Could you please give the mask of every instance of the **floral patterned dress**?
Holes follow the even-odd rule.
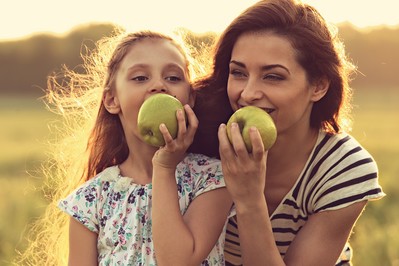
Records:
[[[151,223],[152,189],[152,184],[141,185],[134,183],[133,178],[121,176],[119,166],[113,166],[106,169],[95,177],[86,182],[67,197],[59,202],[60,209],[73,217],[89,229],[98,234],[98,265],[157,265],[156,261],[152,239]],[[219,160],[211,158],[198,154],[188,154],[186,158],[177,166],[176,173],[180,210],[182,214],[186,212],[190,204],[195,198],[203,193],[225,186]],[[225,230],[224,230],[208,257],[200,265],[224,265],[223,247],[224,243]]]

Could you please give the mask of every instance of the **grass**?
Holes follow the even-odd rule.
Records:
[[[40,166],[46,159],[46,143],[51,135],[47,125],[56,119],[55,115],[47,111],[41,101],[34,99],[30,99],[0,98],[0,122],[2,130],[0,130],[0,197],[2,200],[0,202],[0,223],[0,265],[9,265],[17,250],[23,250],[27,243],[24,236],[28,229],[28,225],[44,211],[46,203],[39,188],[42,182],[42,178],[40,170]]]
[[[39,188],[42,181],[40,166],[47,158],[47,143],[53,136],[49,130],[48,124],[54,122],[57,117],[46,110],[41,102],[33,99],[8,99],[0,98],[0,148],[0,208],[0,265],[7,265],[16,256],[16,250],[23,250],[26,245],[25,236],[31,222],[41,214],[46,206],[46,202]],[[399,138],[395,137],[399,129],[397,119],[399,115],[399,90],[374,90],[368,89],[355,92],[354,128],[352,133],[365,148],[373,155],[379,166],[380,174],[380,182],[387,195],[383,200],[369,203],[364,213],[359,220],[350,241],[354,249],[354,264],[363,266],[386,265],[399,266],[399,254],[396,249],[399,245],[399,215],[396,211],[399,207],[399,188],[395,179],[399,174]]]
[[[365,211],[357,223],[351,241],[354,251],[354,265],[386,265],[399,266],[399,253],[396,251],[399,246],[399,215],[397,211],[399,204],[399,188],[397,185],[396,178],[399,174],[399,138],[396,136],[399,129],[398,119],[399,115],[399,88],[387,90],[367,90],[358,92],[354,103],[358,106],[354,111],[354,128],[352,133],[358,140],[373,156],[379,167],[380,183],[387,195],[384,199],[374,202],[369,203]]]

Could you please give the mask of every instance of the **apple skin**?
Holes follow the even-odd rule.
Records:
[[[160,124],[164,123],[173,139],[177,138],[178,128],[178,122],[176,117],[176,113],[178,109],[182,109],[184,111],[182,103],[176,98],[170,95],[162,93],[158,93],[151,96],[145,100],[140,108],[138,115],[138,119],[137,126],[138,124],[139,133],[143,140],[143,141],[152,146],[159,147],[164,146],[165,142],[162,134],[159,129]]]
[[[252,146],[249,134],[250,127],[255,126],[258,130],[261,136],[262,140],[265,150],[268,150],[275,143],[277,136],[277,131],[273,120],[269,114],[265,111],[260,108],[253,106],[246,106],[239,109],[232,114],[227,124],[227,135],[229,139],[230,143],[232,143],[231,131],[230,131],[232,122],[236,122],[238,125],[248,152],[251,153],[252,151]]]

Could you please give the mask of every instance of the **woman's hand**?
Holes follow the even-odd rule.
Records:
[[[178,134],[176,138],[177,139],[173,139],[165,125],[163,124],[160,125],[160,130],[163,135],[165,142],[165,146],[161,147],[155,154],[152,160],[154,166],[158,166],[174,170],[179,162],[184,158],[186,151],[193,141],[199,123],[197,118],[194,112],[190,106],[186,104],[184,107],[188,121],[188,126],[186,126],[186,122],[185,117],[182,110],[178,110],[176,114],[177,119],[178,123]]]
[[[266,162],[267,152],[265,152],[261,137],[257,129],[254,127],[250,129],[250,137],[253,149],[252,148],[252,153],[248,153],[242,137],[237,123],[233,123],[231,129],[232,145],[227,137],[226,126],[224,123],[219,127],[218,136],[220,145],[219,150],[221,158],[224,177],[228,191],[229,191],[236,206],[242,204],[248,206],[257,202],[262,198],[264,202],[264,194],[266,170]]]

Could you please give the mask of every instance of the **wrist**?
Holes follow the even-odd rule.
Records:
[[[153,164],[153,176],[172,176],[174,179],[175,175],[176,168],[174,167],[167,166],[159,164]]]
[[[256,197],[247,197],[249,198],[234,201],[235,206],[237,214],[242,215],[254,213],[260,213],[265,211],[268,212],[268,210],[264,194],[263,194]]]

